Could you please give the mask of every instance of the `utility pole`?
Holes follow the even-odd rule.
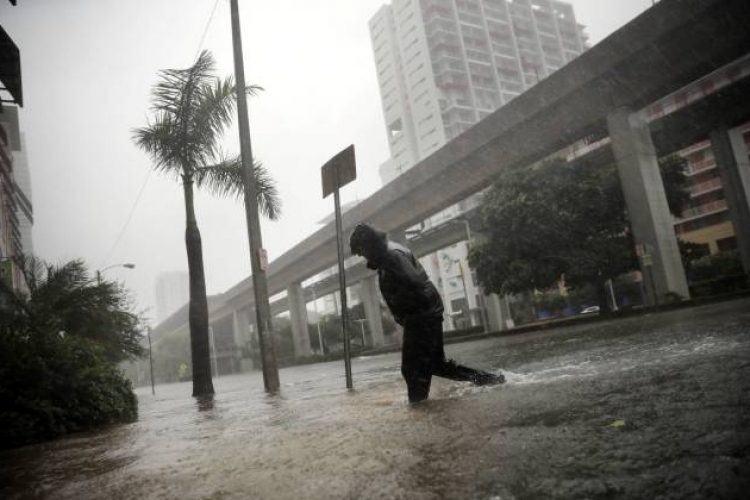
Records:
[[[233,46],[241,154],[244,174],[244,196],[251,260],[251,268],[263,377],[266,392],[273,393],[278,391],[280,386],[279,377],[272,335],[272,326],[267,283],[265,251],[262,247],[261,231],[258,210],[257,192],[253,172],[254,168],[249,126],[240,26],[238,0],[231,0],[231,13]]]
[[[155,395],[154,379],[153,362],[152,350],[151,333],[151,328],[147,326],[147,333],[149,345],[149,351],[150,373],[150,378],[152,391],[152,395]]]

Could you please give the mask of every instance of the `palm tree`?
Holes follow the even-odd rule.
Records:
[[[99,345],[104,360],[113,363],[136,359],[144,354],[139,316],[131,312],[132,305],[128,292],[117,283],[92,279],[83,261],[75,260],[59,265],[51,265],[36,257],[28,256],[17,260],[27,288],[26,292],[16,292],[0,279],[0,300],[0,315],[0,328],[6,328],[9,333],[26,337],[33,335],[39,340],[48,335],[60,335],[86,339]]]
[[[231,122],[236,103],[235,85],[231,77],[221,80],[214,73],[214,59],[208,51],[203,51],[193,65],[186,69],[173,69],[160,71],[160,80],[152,91],[152,111],[154,115],[146,127],[134,130],[134,142],[151,156],[155,169],[182,180],[186,214],[186,230],[185,237],[188,260],[190,288],[189,321],[191,345],[193,384],[193,396],[206,396],[214,393],[210,368],[207,301],[201,239],[195,216],[193,186],[206,188],[218,195],[240,197],[244,192],[241,157],[226,158],[222,153],[219,142],[224,130]],[[280,203],[274,181],[263,167],[256,163],[253,168],[257,189],[257,201],[261,212],[270,219],[276,219],[280,211]],[[245,91],[252,96],[258,91],[258,87],[248,86]]]

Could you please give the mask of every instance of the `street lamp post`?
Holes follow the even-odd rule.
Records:
[[[121,267],[129,269],[133,269],[135,268],[135,264],[131,263],[118,263],[120,264],[116,264],[108,266],[102,269],[96,271],[96,276],[97,284],[101,284],[101,273],[104,271],[117,267]]]
[[[153,361],[152,350],[151,333],[151,329],[147,327],[147,333],[149,345],[149,351],[150,373],[151,385],[152,391],[152,395],[155,395],[154,378]]]
[[[355,320],[355,322],[359,323],[361,327],[362,339],[362,343],[363,349],[366,345],[366,337],[364,324],[369,320],[365,319],[357,319],[359,320]]]

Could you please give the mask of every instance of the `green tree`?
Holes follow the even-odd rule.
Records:
[[[597,165],[589,162],[569,163],[562,160],[553,160],[534,167],[509,171],[486,193],[482,200],[481,215],[488,237],[487,241],[474,246],[470,253],[470,265],[476,269],[479,281],[486,290],[496,293],[519,293],[529,289],[547,287],[564,275],[566,283],[573,285],[592,283],[597,284],[600,308],[607,310],[604,282],[634,268],[637,264],[625,201],[615,167]],[[686,198],[685,161],[678,157],[669,157],[659,162],[670,207],[673,212],[678,212]]]
[[[2,308],[4,327],[21,335],[31,331],[42,332],[50,331],[65,336],[73,336],[90,340],[100,345],[105,358],[113,363],[136,358],[145,354],[140,342],[142,337],[140,318],[132,312],[133,304],[126,290],[115,282],[97,280],[90,276],[86,265],[80,260],[74,260],[61,265],[50,265],[39,259],[31,257],[22,260],[21,267],[29,293],[17,293],[4,286],[3,291],[6,298],[6,306]]]
[[[214,61],[209,52],[203,51],[192,66],[186,69],[171,69],[160,72],[160,80],[153,89],[152,110],[154,115],[146,127],[134,130],[134,139],[137,145],[151,156],[156,170],[167,173],[182,181],[186,215],[186,230],[185,237],[188,260],[190,288],[189,318],[194,396],[211,395],[214,391],[211,377],[208,326],[208,311],[201,239],[195,216],[193,186],[206,188],[218,195],[242,196],[244,184],[241,158],[237,156],[230,158],[224,157],[219,143],[224,130],[231,122],[236,102],[233,78],[220,79],[215,76]],[[277,218],[280,210],[280,202],[274,182],[264,167],[256,163],[252,169],[257,188],[257,200],[261,213],[271,219]],[[254,94],[259,88],[251,86],[245,89],[248,94]]]
[[[30,257],[21,263],[29,293],[17,293],[0,280],[0,400],[4,403],[0,415],[0,448],[20,445],[107,423],[131,421],[137,418],[137,402],[130,383],[115,365],[119,361],[143,356],[139,317],[131,311],[132,305],[126,291],[115,283],[93,279],[82,262],[77,260],[56,267]]]

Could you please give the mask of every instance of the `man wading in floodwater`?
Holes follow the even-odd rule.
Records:
[[[401,371],[407,385],[409,402],[418,402],[428,398],[432,375],[460,381],[470,381],[477,385],[501,384],[505,380],[503,375],[497,375],[463,366],[445,358],[442,325],[444,308],[441,297],[421,265],[409,249],[387,239],[386,234],[366,224],[358,224],[350,237],[351,253],[366,258],[368,268],[377,270],[381,292],[395,320],[404,328]]]

